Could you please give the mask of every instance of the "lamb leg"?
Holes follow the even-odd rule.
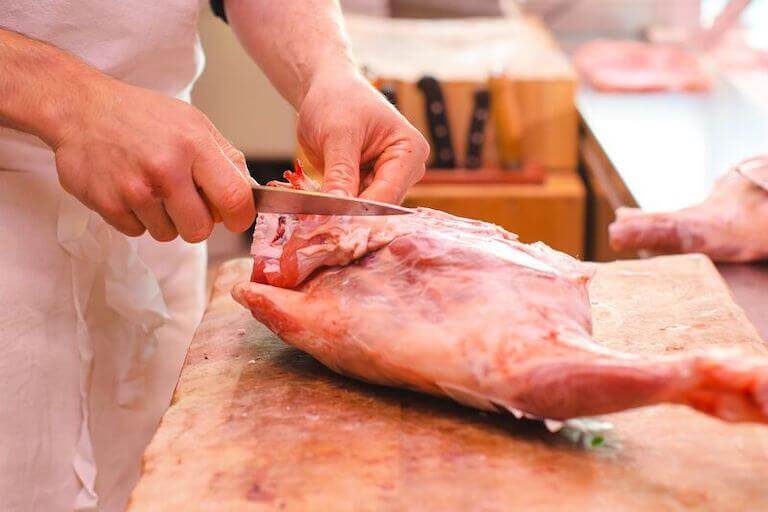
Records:
[[[698,252],[706,254],[716,261],[731,262],[754,261],[768,258],[768,187],[761,182],[768,177],[768,168],[748,176],[733,170],[717,182],[711,196],[701,204],[673,212],[663,213],[646,213],[636,209],[620,208],[616,213],[618,218],[609,228],[611,245],[617,250],[647,250],[657,253],[685,253]]]
[[[609,413],[631,408],[661,403],[684,404],[725,420],[768,422],[768,364],[750,363],[748,357],[713,353],[672,356],[639,356],[610,351],[594,342],[584,341],[563,356],[562,347],[554,344],[550,350],[542,339],[540,350],[531,358],[500,366],[494,361],[499,349],[478,345],[473,348],[469,365],[460,343],[444,343],[451,334],[435,327],[425,336],[413,336],[410,343],[398,344],[398,327],[393,321],[390,331],[391,339],[383,340],[372,319],[370,329],[365,331],[354,327],[361,310],[342,308],[343,292],[317,300],[311,294],[254,283],[243,283],[234,288],[233,296],[253,312],[254,316],[287,342],[308,353],[335,371],[378,384],[401,386],[438,395],[446,395],[466,404],[481,408],[502,407],[545,418],[563,419]],[[337,332],[352,330],[356,335],[339,339]],[[492,368],[495,363],[497,370],[478,373],[477,368]],[[409,361],[409,367],[400,366],[397,361]]]

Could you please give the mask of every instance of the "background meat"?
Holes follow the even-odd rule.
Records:
[[[353,218],[326,218],[265,215],[260,217],[254,240],[255,282],[238,285],[233,292],[234,297],[283,340],[305,351],[335,371],[378,384],[405,387],[452,398],[467,405],[488,410],[503,408],[515,413],[559,419],[598,414],[660,402],[683,403],[727,420],[764,421],[768,418],[768,361],[712,352],[698,356],[637,356],[610,351],[591,339],[590,305],[587,290],[592,268],[541,243],[527,245],[516,240],[516,236],[492,225],[422,209],[409,216]]]
[[[758,167],[745,167],[743,171],[732,170],[718,181],[709,198],[701,204],[675,212],[663,213],[645,213],[637,209],[620,208],[617,212],[617,219],[609,228],[611,245],[618,250],[648,250],[658,253],[681,253],[698,252],[706,254],[716,261],[739,262],[768,259],[768,166]]]
[[[577,50],[574,56],[574,62],[584,79],[593,87],[600,90],[621,92],[666,91],[697,91],[709,89],[711,84],[707,75],[694,55],[681,48],[672,45],[616,40],[596,40],[585,44]]]

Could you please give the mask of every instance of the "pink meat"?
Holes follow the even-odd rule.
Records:
[[[259,217],[253,244],[255,282],[239,284],[233,291],[234,297],[287,343],[307,352],[334,371],[370,382],[447,396],[467,405],[487,410],[506,409],[518,415],[563,419],[611,412],[661,402],[683,403],[730,421],[765,421],[768,417],[768,363],[718,354],[650,357],[618,353],[597,344],[591,337],[590,308],[587,289],[593,268],[540,243],[525,244],[497,226],[420,208],[413,215],[388,217],[306,217],[265,215]]]
[[[591,86],[599,90],[623,92],[681,91],[697,91],[708,90],[712,84],[695,56],[681,48],[670,45],[618,40],[596,40],[587,43],[578,49],[574,56],[574,62],[581,74]]]
[[[646,250],[656,253],[704,253],[717,262],[740,262],[768,260],[768,165],[768,155],[751,159],[741,164],[719,179],[709,197],[703,203],[672,212],[646,212],[632,208],[621,208],[616,212],[617,218],[609,228],[611,246],[618,250]]]

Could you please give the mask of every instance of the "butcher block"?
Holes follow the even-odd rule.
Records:
[[[129,511],[200,510],[253,511],[283,510],[294,511],[505,511],[510,510],[647,511],[676,510],[719,511],[768,510],[768,426],[724,423],[679,406],[655,406],[602,417],[614,425],[599,446],[588,446],[565,435],[550,432],[539,422],[472,410],[442,399],[360,383],[334,374],[308,356],[284,344],[229,297],[232,284],[249,279],[250,260],[232,260],[222,266],[215,281],[211,302],[194,338],[171,405],[144,456],[142,475],[131,497]],[[596,338],[611,347],[637,353],[668,353],[717,346],[737,346],[751,353],[766,352],[761,340],[734,301],[713,265],[704,256],[690,255],[600,264],[590,289]]]

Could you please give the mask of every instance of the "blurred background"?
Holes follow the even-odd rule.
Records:
[[[431,142],[433,153],[427,178],[413,189],[405,203],[410,206],[426,206],[496,223],[520,235],[524,241],[540,240],[580,258],[602,260],[635,256],[613,252],[607,243],[606,230],[618,206],[636,206],[655,211],[681,208],[705,198],[715,179],[740,160],[768,150],[768,0],[348,0],[341,2],[354,52],[370,79]],[[278,177],[301,153],[294,136],[295,114],[241,49],[226,24],[206,11],[200,18],[200,32],[207,58],[206,70],[193,93],[193,101],[246,156],[252,173],[262,181]],[[649,77],[643,58],[627,73],[629,55],[613,52],[608,64],[624,59],[616,84],[598,86],[583,77],[591,68],[576,66],[573,56],[583,44],[596,40],[627,41],[668,45],[693,57],[707,84],[696,88],[656,86],[630,90]],[[245,251],[247,238],[230,235],[218,230],[209,244],[212,262]],[[441,117],[429,113],[434,101],[444,104]],[[628,88],[620,82],[631,74],[635,82]]]

